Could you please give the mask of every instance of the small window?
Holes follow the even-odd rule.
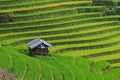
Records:
[[[41,45],[41,48],[44,49],[46,48],[45,45]]]

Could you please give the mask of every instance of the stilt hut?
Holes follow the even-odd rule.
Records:
[[[37,38],[39,39],[35,39],[27,43],[29,50],[29,55],[33,56],[34,55],[43,55],[44,56],[49,54],[48,46],[49,47],[54,47],[46,41],[42,39]]]

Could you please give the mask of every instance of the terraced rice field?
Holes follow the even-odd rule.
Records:
[[[10,14],[14,20],[13,22],[4,23],[0,23],[0,68],[5,69],[13,73],[21,80],[120,80],[120,23],[120,14],[106,16],[102,16],[103,12],[107,7],[102,5],[100,6],[92,6],[92,0],[63,0],[65,1],[57,0],[11,0],[13,1],[5,0],[0,0],[0,15],[5,14]],[[31,57],[26,55],[28,47],[27,48],[26,42],[30,41],[36,38],[40,38],[45,40],[52,44],[55,47],[49,49],[51,54],[50,56],[40,57]],[[119,6],[117,6],[119,12]],[[118,0],[118,5],[120,1]]]

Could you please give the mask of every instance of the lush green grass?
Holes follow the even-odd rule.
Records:
[[[3,53],[4,51],[4,54],[0,54],[1,57],[2,55],[2,58],[0,58],[1,59],[6,57],[6,55],[10,55],[13,61],[13,66],[10,67],[11,64],[7,63],[6,62],[4,66],[1,67],[4,68],[5,68],[9,66],[8,70],[13,73],[17,75],[21,80],[34,80],[32,79],[39,80],[47,80],[45,79],[54,80],[72,80],[77,79],[88,80],[86,79],[93,80],[98,80],[98,78],[106,78],[106,76],[110,75],[111,74],[109,73],[114,74],[110,76],[112,77],[115,77],[117,80],[118,76],[119,75],[113,76],[117,73],[113,73],[114,69],[118,69],[119,68],[114,68],[111,72],[112,68],[109,72],[109,70],[105,73],[101,75],[100,73],[104,70],[102,69],[106,70],[104,69],[110,65],[110,64],[106,62],[102,62],[94,63],[94,61],[88,60],[80,57],[74,58],[75,57],[70,57],[64,56],[66,57],[61,56],[53,55],[46,57],[42,57],[32,58],[23,54],[16,50],[16,48],[6,47],[0,47],[0,51],[1,49]],[[7,62],[10,61],[9,59]],[[9,51],[11,53],[8,53]],[[7,50],[8,52],[6,52]],[[96,72],[97,70],[97,74]],[[104,79],[106,80],[108,79]]]

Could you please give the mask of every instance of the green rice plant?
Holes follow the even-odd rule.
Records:
[[[116,53],[109,55],[110,54],[103,56],[98,56],[97,58],[97,56],[94,58],[90,58],[96,61],[105,61],[110,60],[119,59],[120,57],[119,58],[120,53]]]
[[[33,33],[38,33],[36,32],[45,33],[51,33],[57,31],[63,31],[64,33],[64,30],[68,30],[71,31],[72,30],[73,32],[73,28],[75,30],[76,29],[77,31],[77,29],[81,30],[92,29],[93,28],[106,27],[110,25],[112,26],[112,25],[116,26],[114,25],[119,25],[118,21],[108,21],[104,22],[105,21],[101,22],[97,22],[95,23],[93,22],[89,23],[86,25],[87,24],[74,25],[74,28],[73,26],[61,27],[63,26],[59,27],[54,28],[54,26],[52,29],[52,27],[48,29],[44,27],[43,29],[42,27],[40,28],[38,24],[37,26],[36,24],[36,27],[32,26],[31,27],[27,26],[24,26],[20,28],[19,27],[11,28],[1,28],[0,31],[1,35],[0,33],[0,37],[5,36],[6,36],[6,33],[8,36],[7,32],[8,33],[10,34],[8,35],[18,34]],[[28,30],[32,28],[33,28],[32,30]],[[26,29],[27,31],[28,32],[25,31]],[[40,29],[39,31],[39,27]]]
[[[2,24],[0,24],[1,25],[1,28],[3,26],[3,27],[6,27],[9,26],[9,27],[14,27],[19,25],[19,26],[25,26],[25,25],[34,25],[36,23],[36,24],[41,24],[41,26],[47,25],[46,24],[48,25],[49,22],[51,26],[51,24],[56,24],[52,22],[56,22],[56,23],[63,23],[61,20],[68,20],[67,22],[70,22],[71,21],[73,22],[73,21],[83,20],[91,16],[91,19],[92,17],[94,18],[94,17],[99,17],[101,13],[87,13],[87,14],[68,15],[68,16],[64,16],[62,17],[60,16],[60,17],[56,17],[56,18],[46,18],[46,19],[42,19],[40,20],[40,19],[36,19],[36,20],[28,20],[28,21],[16,21],[16,22],[11,22],[11,23],[2,23]],[[74,17],[79,17],[76,20],[73,20],[74,19]],[[83,18],[83,19],[80,19],[80,17]],[[70,19],[69,21],[68,19]],[[61,22],[59,22],[60,20]],[[84,17],[87,16],[87,17]],[[94,15],[93,14],[94,14]],[[92,16],[93,15],[93,16]],[[83,16],[83,17],[82,17]],[[47,22],[47,23],[46,23]]]
[[[69,39],[67,38],[67,39],[61,39],[59,40],[59,39],[58,40],[56,39],[56,40],[50,40],[49,42],[53,43],[54,45],[55,43],[59,43],[59,42],[65,42],[65,41],[69,41],[69,42],[73,40],[74,41],[75,40],[76,41],[76,40],[80,40],[81,41],[82,40],[82,41],[88,41],[93,39],[93,40],[95,39],[98,38],[98,40],[97,41],[99,41],[99,38],[101,40],[102,39],[102,40],[109,39],[109,38],[114,38],[114,35],[116,37],[116,36],[119,36],[119,32],[116,31],[110,32],[110,33],[99,34],[95,36],[94,35],[92,35],[88,37],[88,36],[82,38],[80,37],[78,38],[77,36],[76,37],[72,37],[70,38]],[[34,37],[32,37],[31,38],[29,37],[29,38],[24,38],[25,40],[17,41],[17,42],[15,42],[16,43],[18,44],[19,43],[25,42],[30,40],[39,37],[39,36],[34,36]],[[100,38],[100,37],[103,37],[103,38]],[[112,36],[111,34],[113,34]],[[10,40],[9,41],[10,42]],[[71,36],[72,36],[72,35]],[[74,35],[73,35],[74,36]],[[66,37],[67,37],[67,36]],[[13,40],[12,40],[13,41]],[[16,40],[15,41],[16,41]],[[13,43],[14,43],[14,42]]]
[[[22,4],[18,4],[17,0],[16,2],[14,1],[13,0],[14,4],[13,3],[11,4],[9,3],[8,5],[4,5],[4,4],[0,6],[0,9],[9,9],[16,8],[27,7],[41,5],[41,4],[45,5],[45,3],[49,2],[48,3],[53,1],[55,0],[51,0],[49,1],[38,1],[32,2],[34,1],[27,2],[29,1],[25,2],[26,1],[22,2],[19,2]]]
[[[33,79],[37,80],[39,78],[37,77],[41,75],[40,74],[41,70],[37,61],[29,57],[27,58],[26,56],[25,60],[27,65],[27,71],[24,78],[26,80],[26,79],[29,80],[33,80]],[[32,77],[32,75],[33,73],[34,75]],[[36,64],[36,65],[35,66],[35,64]],[[34,68],[34,69],[33,70],[33,68]],[[31,74],[31,73],[32,73],[32,74]]]
[[[74,57],[70,57],[64,56],[66,57],[56,56],[55,54],[55,58],[62,63],[68,67],[73,73],[75,77],[75,79],[76,79],[80,80],[78,79],[86,80],[85,76],[82,74],[82,71],[81,73],[78,67],[76,67],[76,63]],[[67,63],[67,64],[66,65],[66,63]]]
[[[106,22],[104,23],[104,22],[101,22],[101,23],[100,22],[95,24],[95,23],[90,23],[89,26],[86,25],[78,25],[78,26],[74,26],[74,27],[73,26],[70,26],[65,28],[55,28],[56,29],[42,30],[40,31],[38,30],[38,31],[36,30],[35,31],[28,31],[28,32],[26,32],[26,34],[28,34],[28,32],[30,33],[33,33],[34,34],[34,33],[38,33],[38,32],[41,33],[40,35],[43,36],[41,34],[46,32],[47,33],[50,32],[50,35],[52,32],[54,32],[58,30],[60,32],[60,31],[65,30],[66,32],[59,33],[59,35],[62,34],[63,36],[65,36],[65,34],[66,34],[66,38],[67,36],[74,36],[74,38],[79,38],[79,36],[77,36],[75,37],[74,32],[73,32],[74,30],[77,31],[78,29],[80,31],[84,29],[89,29],[89,28],[92,29],[93,28],[94,29],[94,28],[98,28],[101,27],[102,28],[103,27],[103,28],[108,26],[108,27],[112,27],[112,26],[109,26],[109,25],[112,25],[113,24],[114,25],[114,22]],[[22,34],[24,35],[25,34],[25,32],[18,32],[18,33],[9,33],[9,34],[5,33],[0,35],[1,38],[4,39],[4,38],[7,39],[7,36],[9,36],[9,39],[10,39],[10,36],[14,36],[15,39],[15,35],[22,35]],[[69,34],[68,35],[66,33],[68,33],[69,30],[72,30],[73,33],[72,33],[73,35],[69,35]],[[54,42],[54,43],[56,43],[56,40],[53,40],[52,43]],[[71,40],[71,38],[73,39],[72,37],[71,38],[69,38]],[[81,32],[80,32],[80,35],[81,35]],[[62,41],[62,40],[59,40],[59,41]],[[104,26],[101,26],[104,25]],[[20,30],[23,31],[23,30]],[[98,24],[96,25],[96,24]],[[106,25],[108,25],[106,26]],[[69,28],[71,28],[69,29]],[[74,28],[72,29],[72,28]],[[33,32],[35,32],[33,33]],[[97,26],[97,27],[96,27]],[[68,30],[67,29],[68,29]],[[64,34],[63,34],[64,33]],[[57,34],[58,35],[58,34]],[[35,35],[34,36],[35,36]],[[91,35],[92,36],[92,35]],[[68,41],[68,40],[67,40]],[[58,41],[57,42],[58,42]]]
[[[48,15],[50,15],[50,14],[54,16],[54,17],[58,15],[54,15],[54,14],[58,14],[57,13],[62,16],[63,15],[67,14],[66,15],[67,17],[68,14],[77,13],[75,12],[81,13],[90,11],[88,12],[101,12],[106,8],[103,6],[74,6],[72,7],[65,7],[57,8],[49,9],[49,8],[45,10],[35,11],[36,10],[31,11],[30,10],[28,14],[27,11],[25,14],[19,13],[21,14],[16,14],[16,13],[13,15],[11,16],[14,18],[28,17],[29,15],[29,17],[34,16],[42,15],[41,18],[45,16],[43,15],[47,15],[45,17]]]
[[[17,65],[19,61],[16,61],[17,59],[16,58],[20,59],[22,56],[26,58],[25,59],[27,66],[27,70],[25,76],[26,77],[22,79],[25,80],[32,80],[34,76],[34,79],[47,80],[45,79],[54,80],[52,79],[56,80],[60,80],[64,79],[66,80],[71,79],[71,80],[80,78],[84,77],[83,80],[87,80],[88,79],[93,80],[97,80],[99,78],[100,80],[100,76],[95,72],[99,72],[103,71],[103,69],[109,65],[107,62],[99,62],[93,66],[89,66],[93,63],[93,61],[78,57],[77,58],[67,57],[57,56],[53,55],[46,57],[38,57],[37,59],[33,58],[31,58],[22,54],[16,50],[18,48],[12,48],[8,47],[4,49],[9,50],[11,55],[16,57],[13,57],[15,58],[11,57],[16,60],[13,60],[17,62],[13,63],[16,65]],[[112,80],[114,79],[117,80],[119,74],[118,74],[119,72],[114,73],[118,75],[114,75],[116,76],[109,74],[111,73],[113,74],[114,69],[113,69],[109,71],[108,71],[103,74],[105,78],[105,80],[106,80],[107,77],[111,76],[112,78]],[[81,75],[81,77],[76,78],[77,74],[74,74],[77,72],[73,71],[75,69],[76,71],[76,69],[80,71]],[[27,75],[31,75],[30,72],[31,70],[33,74],[35,75],[29,76]],[[14,71],[18,71],[19,74],[19,70],[15,69],[12,70]],[[32,68],[33,64],[37,67],[34,68],[33,67]],[[27,61],[33,62],[32,64]],[[22,65],[21,65],[22,68],[24,66]],[[37,65],[38,66],[40,67],[38,69]],[[37,68],[38,70],[36,71],[36,69],[35,68]],[[68,63],[70,64],[66,64],[66,62]],[[34,72],[35,72],[37,72],[35,74]],[[16,53],[13,52],[15,51]],[[75,75],[74,77],[72,76]],[[4,57],[6,57],[5,55]],[[21,64],[23,64],[22,62]],[[20,65],[19,67],[20,69]],[[33,69],[34,71],[32,71]],[[42,71],[39,71],[40,70]],[[78,73],[79,75],[79,72]],[[36,75],[37,74],[39,75]]]
[[[112,66],[110,67],[120,67],[120,63],[114,63],[110,65]]]
[[[0,46],[0,68],[7,69],[5,70],[10,70],[13,66],[14,64],[12,59],[11,56],[8,51],[7,51],[3,48]]]
[[[71,34],[69,33],[69,34],[59,34],[60,35],[56,34],[56,35],[50,35],[48,36],[46,35],[46,37],[43,36],[43,37],[41,36],[41,38],[47,39],[47,40],[56,40],[56,39],[59,39],[60,40],[63,39],[63,37],[66,37],[64,39],[67,39],[67,38],[75,38],[76,37],[76,38],[80,36],[80,37],[83,37],[84,39],[85,35],[84,36],[82,36],[83,34],[89,34],[89,32],[86,33],[86,31],[83,31],[78,33],[78,32],[71,33]],[[99,33],[108,33],[108,32],[111,32],[109,30],[107,30],[108,28],[106,27],[106,30],[104,30],[105,28],[104,27],[103,28],[101,28],[103,30],[99,31],[99,28],[97,32],[96,29],[93,29],[90,33],[92,32],[92,33],[95,33],[96,32],[97,33],[99,34]],[[120,30],[117,28],[118,26],[116,26],[116,28],[110,27],[109,28],[112,32],[118,32],[116,30]],[[33,37],[31,37],[32,39],[36,37],[39,37],[39,36],[33,36]],[[12,38],[11,41],[16,41],[15,37],[14,40]],[[27,38],[23,38],[25,40],[26,39],[27,40],[27,38],[29,38],[30,39],[30,37],[27,37]],[[92,36],[92,34],[88,36]],[[9,39],[9,42],[10,42],[10,39]],[[82,32],[84,33],[82,34]],[[20,40],[20,38],[18,40]],[[95,30],[95,32],[94,31]],[[72,35],[74,35],[72,36]],[[87,35],[86,36],[87,37]],[[57,37],[57,36],[59,36]],[[60,37],[60,36],[62,36]],[[89,39],[89,37],[88,38]],[[111,28],[111,29],[110,28]],[[98,31],[99,31],[99,32]],[[85,33],[84,32],[85,32]],[[93,35],[94,35],[94,34]],[[96,34],[97,35],[97,34]],[[118,34],[119,35],[119,34]],[[78,36],[77,36],[78,35]],[[81,35],[81,36],[80,35]],[[21,38],[22,39],[22,38]],[[7,41],[7,40],[6,40]],[[4,42],[5,42],[5,41]]]
[[[13,4],[18,4],[18,2],[22,4],[23,3],[25,3],[29,1],[27,0],[21,0],[23,1],[19,0],[15,1],[5,0],[1,0],[0,5],[3,6]],[[31,2],[34,0],[29,0]],[[40,0],[36,0],[34,1],[38,1]],[[41,1],[42,1],[43,0],[41,0]]]
[[[115,31],[120,29],[117,28],[118,26],[116,26],[116,28],[114,28],[112,26],[108,28],[107,27],[105,28],[104,27],[103,28],[101,27],[101,30],[100,30],[97,28],[97,29],[93,29],[86,33],[86,31],[83,31],[78,33],[78,32],[70,33],[69,34],[67,33],[66,34],[64,33],[64,34],[60,34],[59,35],[57,34],[56,35],[54,34],[54,35],[48,35],[48,36],[47,35],[46,36],[44,36],[43,37],[41,36],[41,38],[47,39],[46,40],[56,40],[56,39],[63,39],[63,37],[65,37],[64,39],[66,38],[67,39],[67,38],[70,38],[70,37],[73,38],[74,37],[77,37],[80,36],[80,37],[85,37],[85,35],[87,36],[87,34],[89,34],[89,33],[98,33],[98,34],[103,32],[103,33],[107,33],[106,31],[112,30],[111,31]],[[34,35],[33,38],[35,37],[38,37]],[[84,34],[85,34],[84,36],[82,36]],[[89,35],[90,36],[91,35],[92,36],[92,34]],[[27,38],[30,38],[30,37],[27,37]],[[10,42],[10,39],[9,39],[9,42]],[[96,30],[98,30],[97,32]],[[109,30],[106,30],[109,29]],[[76,35],[74,36],[74,35]],[[79,35],[77,36],[77,35]],[[15,40],[15,38],[14,39]],[[94,35],[94,34],[93,34]],[[96,34],[97,35],[97,34]],[[73,36],[72,36],[73,35]],[[81,36],[80,35],[81,35]],[[60,37],[61,36],[61,37]],[[24,38],[25,39],[25,38]],[[12,40],[13,41],[13,40]]]
[[[62,80],[63,79],[62,75],[58,69],[54,67],[52,67],[53,73],[53,79],[56,80]]]
[[[40,80],[48,80],[46,79],[53,80],[54,79],[53,75],[54,75],[50,66],[46,65],[44,62],[40,62],[41,64],[42,70],[41,71],[41,75],[37,75],[40,76]],[[27,78],[26,77],[26,79],[27,79]]]
[[[50,19],[53,20],[56,18],[56,22],[58,18],[60,22],[61,21],[63,21],[59,19],[69,20],[68,19],[68,17],[71,21],[71,19],[75,19],[76,17],[76,19],[80,18],[84,18],[95,17],[96,16],[97,17],[101,16],[102,13],[100,12],[95,12],[83,13],[85,12],[82,13],[78,13],[78,11],[76,10],[72,10],[72,11],[58,12],[46,14],[40,15],[29,16],[23,17],[14,18],[14,19],[16,22],[17,23],[18,21],[18,24],[21,20],[22,22],[28,20],[28,22],[31,18],[31,20],[35,20],[36,18],[39,19],[39,17],[41,21],[42,21],[44,22],[40,22],[43,24],[46,22],[43,21],[47,20],[49,20],[50,23]],[[51,23],[53,22],[52,20]],[[84,11],[86,12],[88,11]],[[54,19],[53,17],[54,15]],[[53,15],[53,16],[52,17],[52,15]],[[47,23],[48,23],[48,22],[47,21]]]
[[[90,59],[94,59],[94,57],[97,57],[98,55],[98,57],[102,55],[103,57],[103,55],[107,56],[108,55],[117,54],[118,51],[119,53],[119,47],[120,45],[117,45],[113,46],[104,48],[96,49],[82,50],[69,51],[61,53],[62,54],[58,54],[58,55],[67,56],[73,56],[74,57],[83,56],[87,58],[90,58],[88,57],[92,55],[93,58]],[[114,66],[119,65],[118,66],[120,65],[116,63],[115,65],[114,64],[114,62],[112,65]],[[114,53],[109,53],[113,51]],[[115,50],[116,52],[114,52]],[[93,56],[94,55],[96,56]],[[105,60],[105,59],[104,58],[104,60]],[[103,61],[103,60],[102,59],[102,61]]]
[[[51,51],[54,51],[55,49],[55,53],[57,50],[59,52],[60,51],[61,52],[69,50],[71,51],[74,50],[79,50],[77,49],[82,50],[95,49],[101,48],[110,47],[118,44],[119,43],[119,39],[117,38],[113,39],[111,39],[97,42],[92,43],[80,44],[74,44],[64,45],[64,47],[60,46],[54,46],[56,47],[52,50],[51,48]],[[96,46],[96,44],[97,44],[97,45]]]
[[[41,78],[39,79],[46,80],[46,79],[53,80],[62,80],[63,79],[62,75],[59,70],[55,67],[51,65],[47,64],[43,61],[40,61],[41,64],[43,69],[42,70]],[[47,72],[47,70],[48,70],[48,71]]]
[[[66,26],[78,24],[82,24],[88,22],[86,23],[97,21],[95,22],[104,21],[113,21],[118,20],[120,16],[109,16],[105,17],[99,17],[85,18],[81,19],[71,20],[65,22],[63,21],[49,24],[43,24],[39,25],[44,27],[45,26],[50,26],[48,27],[53,26],[58,26],[56,27],[62,26]],[[40,23],[39,21],[35,20],[33,21],[27,21],[23,23],[19,23],[18,25],[18,23],[13,25],[14,24],[9,25],[5,24],[7,25],[3,24],[2,23],[1,27],[3,26],[7,26],[5,27],[10,26],[8,27],[13,26],[19,26],[17,25],[21,26],[25,25],[23,26],[28,25],[32,25]]]
[[[21,80],[25,79],[24,78],[24,76],[26,72],[27,63],[26,65],[24,58],[23,60],[22,55],[18,55],[21,53],[18,53],[18,52],[14,50],[14,53],[13,51],[9,51],[11,56],[12,56],[13,64],[14,62],[13,68],[12,66],[13,71],[16,75],[17,76],[21,78]],[[9,47],[8,49],[10,49]],[[13,56],[11,55],[15,55]],[[22,63],[22,67],[21,65]]]
[[[106,80],[119,80],[120,74],[120,68],[114,68],[112,69],[107,71],[104,76]]]
[[[93,30],[95,30],[99,28],[100,26],[102,30],[107,29],[105,28],[109,29],[113,28],[113,26],[108,26],[108,27],[104,25],[107,24],[106,25],[110,24],[110,25],[115,22],[107,22],[109,23],[105,22],[106,23],[103,22],[100,23],[99,21],[99,25],[97,22],[96,24],[94,23],[89,24],[89,26],[82,24],[84,25],[79,25],[72,27],[74,26],[70,26],[68,29],[68,27],[64,28],[53,29],[44,31],[45,30],[41,31],[37,30],[39,31],[28,31],[27,33],[23,32],[25,33],[21,32],[21,35],[19,31],[19,33],[13,33],[9,34],[11,33],[8,34],[10,35],[6,34],[7,35],[6,37],[5,34],[4,35],[2,34],[1,33],[1,37],[2,35],[4,36],[2,37],[1,38],[3,41],[3,39],[7,39],[8,36],[8,38],[9,40],[10,38],[10,37],[14,36],[14,38],[17,38],[18,34],[20,39],[20,37],[26,37],[27,36],[28,37],[34,35],[32,36],[37,36],[37,35],[41,36],[46,35],[46,37],[49,36],[47,37],[53,36],[64,35],[62,36],[67,35],[68,37],[69,34],[68,33],[72,32],[73,34],[79,31],[79,35],[80,33],[82,35],[83,33],[83,35],[86,34],[86,33],[85,34],[86,30],[89,30],[89,32],[86,32],[88,33],[93,32]],[[117,26],[115,27],[114,25],[114,29],[115,28],[119,26]],[[85,27],[87,29],[84,30]],[[99,27],[94,27],[97,26]],[[59,34],[58,32],[59,30]]]
[[[94,63],[91,68],[91,72],[93,73],[97,80],[105,80],[104,75],[102,71],[109,66],[109,63],[107,62],[97,62],[99,63]]]
[[[57,68],[60,72],[61,73],[64,80],[73,80],[74,78],[72,71],[67,67],[60,62],[53,58],[52,59],[52,55],[51,57],[41,58],[38,59],[41,60],[48,64],[55,66],[53,67],[57,67]]]
[[[17,9],[18,8],[14,9],[2,10],[1,9],[0,13],[9,13],[18,12],[31,10],[35,10],[36,8],[36,10],[41,9],[43,9],[51,7],[61,6],[68,5],[81,4],[91,3],[91,1],[75,1],[73,2],[69,2],[59,3],[53,4],[42,6],[38,6],[25,8],[21,8]]]
[[[88,79],[89,80],[97,80],[94,75],[90,72],[90,64],[92,64],[94,62],[90,60],[86,60],[82,58],[78,57],[77,57],[76,61],[76,65],[84,76],[86,76],[86,80]]]

